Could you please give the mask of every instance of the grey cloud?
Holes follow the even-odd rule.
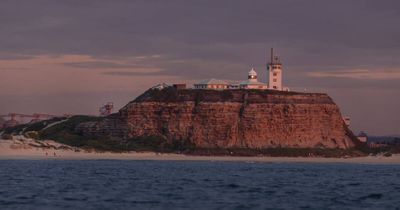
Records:
[[[12,53],[8,53],[0,52],[0,60],[22,60],[35,58],[35,56],[29,55],[20,54]]]
[[[167,75],[166,72],[162,71],[152,72],[139,72],[121,71],[111,71],[107,72],[103,72],[102,74],[106,75],[117,76],[160,76]]]
[[[140,65],[117,63],[113,62],[99,61],[88,61],[86,62],[73,62],[63,63],[63,65],[72,67],[81,68],[97,69],[106,68],[114,68],[112,69],[119,68],[132,68],[145,67]]]

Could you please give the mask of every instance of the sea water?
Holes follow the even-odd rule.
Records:
[[[179,161],[138,161],[116,160],[0,160],[0,209],[66,209],[70,210],[79,209],[366,209],[400,209],[400,165],[337,164],[322,164],[235,162]]]

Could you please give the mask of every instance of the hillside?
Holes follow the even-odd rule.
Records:
[[[172,88],[166,88],[161,90],[152,89],[141,95],[121,109],[119,113],[102,121],[83,123],[76,129],[84,135],[104,135],[117,136],[124,139],[147,136],[156,136],[168,142],[178,141],[191,143],[200,148],[250,148],[254,149],[271,148],[338,148],[345,149],[354,147],[358,143],[356,139],[344,123],[339,108],[327,94],[286,92],[266,90],[195,90],[191,89],[179,90]]]
[[[230,154],[253,155],[261,154],[293,156],[304,156],[310,153],[322,156],[332,152],[329,156],[348,154],[345,150],[351,150],[360,144],[344,123],[339,108],[327,94],[286,92],[267,90],[199,90],[189,89],[179,90],[170,87],[162,89],[150,89],[125,106],[117,113],[104,118],[76,116],[44,130],[37,130],[38,139],[52,139],[68,145],[106,150],[124,151],[129,150],[149,150],[169,152],[190,152],[196,154]]]

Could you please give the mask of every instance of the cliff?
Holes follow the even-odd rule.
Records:
[[[167,142],[189,142],[197,148],[239,148],[252,149],[275,148],[336,148],[345,149],[354,147],[357,143],[356,139],[343,122],[339,108],[327,94],[286,92],[267,90],[199,90],[189,89],[177,90],[170,87],[162,89],[150,89],[121,109],[118,113],[99,121],[82,123],[78,125],[75,131],[83,136],[109,136],[124,139],[151,136],[156,136]]]

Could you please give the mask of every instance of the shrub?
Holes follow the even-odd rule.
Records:
[[[387,152],[382,155],[385,157],[391,157],[392,155],[392,153],[388,152]]]
[[[29,132],[25,132],[24,135],[25,137],[35,139],[39,139],[39,133],[36,131],[27,131]]]

